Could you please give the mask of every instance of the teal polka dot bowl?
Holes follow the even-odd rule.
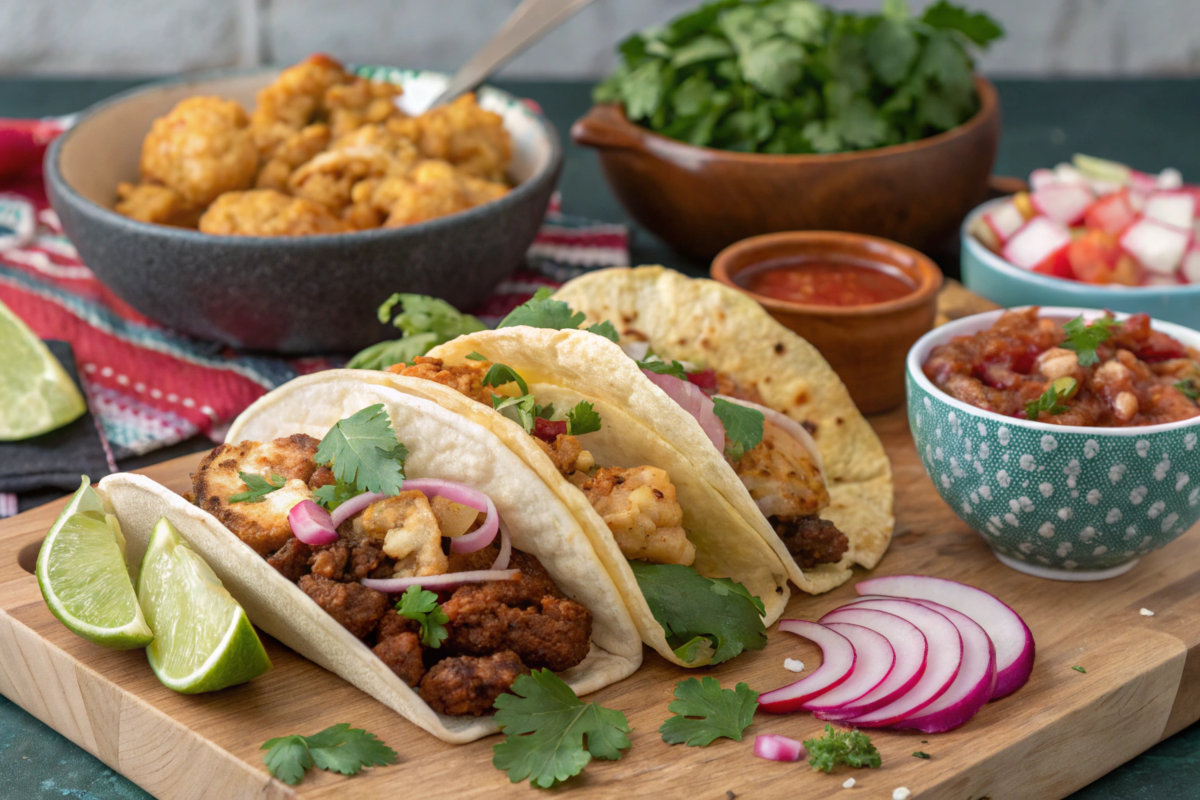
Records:
[[[1161,425],[1125,428],[1067,427],[1003,416],[956,400],[935,387],[921,368],[933,348],[954,338],[989,328],[1003,312],[997,311],[966,317],[938,328],[918,340],[907,356],[906,377],[909,424],[921,461],[935,487],[950,508],[988,543],[999,560],[1017,570],[1040,577],[1074,581],[1107,579],[1131,570],[1141,556],[1166,545],[1190,529],[1200,516],[1200,417]],[[1152,327],[1200,350],[1200,333],[1174,324],[1154,321]],[[1089,320],[1103,314],[1097,310],[1049,307],[1041,309],[1041,316],[1067,320],[1082,315]]]

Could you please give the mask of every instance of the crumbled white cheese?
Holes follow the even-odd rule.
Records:
[[[911,796],[911,791],[905,787],[899,787],[894,790],[892,796],[893,800],[908,800]]]
[[[1154,612],[1146,608],[1140,608],[1140,614],[1147,617],[1154,616]]]
[[[857,781],[853,778],[849,778],[842,784],[843,788],[849,789],[854,787]]]
[[[805,666],[803,662],[795,659],[787,658],[784,663],[784,666],[786,670],[796,673],[800,673],[804,670]]]

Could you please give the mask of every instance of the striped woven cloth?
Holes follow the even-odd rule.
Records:
[[[340,361],[327,358],[274,358],[245,354],[178,334],[137,313],[99,282],[64,235],[55,213],[48,206],[39,176],[14,176],[0,177],[0,203],[28,203],[37,223],[32,238],[0,250],[0,299],[43,338],[64,340],[71,343],[85,389],[112,463],[129,456],[139,455],[203,434],[217,440],[236,415],[265,392],[299,375],[338,366]],[[624,227],[563,214],[556,196],[525,264],[473,313],[492,325],[542,286],[555,286],[588,270],[628,263],[628,233]],[[0,492],[0,518],[16,512],[16,497]]]

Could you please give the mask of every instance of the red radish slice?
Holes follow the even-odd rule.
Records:
[[[1192,247],[1185,256],[1182,264],[1181,273],[1182,277],[1189,283],[1200,283],[1200,250],[1194,242]]]
[[[946,617],[927,607],[913,601],[897,599],[867,600],[856,603],[854,607],[886,611],[908,620],[920,629],[928,641],[928,650],[926,668],[919,681],[905,694],[888,705],[871,712],[840,721],[845,724],[863,727],[880,727],[891,726],[929,706],[948,690],[960,671],[963,658],[963,642],[957,628]]]
[[[1084,222],[1086,227],[1099,229],[1117,236],[1137,219],[1137,215],[1130,203],[1128,191],[1117,191],[1095,202],[1086,212]]]
[[[1073,225],[1082,219],[1085,212],[1096,198],[1086,184],[1060,184],[1046,186],[1033,192],[1030,196],[1031,203],[1038,212],[1052,220],[1067,225]]]
[[[868,713],[891,703],[912,689],[924,673],[927,656],[927,643],[924,634],[912,623],[893,614],[864,608],[844,607],[822,617],[822,624],[844,623],[858,625],[872,630],[884,636],[892,647],[895,658],[894,666],[883,682],[863,696],[834,710],[815,712],[819,718],[831,720]]]
[[[1155,273],[1166,275],[1174,273],[1180,265],[1191,238],[1191,230],[1178,228],[1155,220],[1144,217],[1127,228],[1120,238],[1120,245],[1146,269]]]
[[[953,609],[970,617],[984,629],[995,646],[997,662],[997,681],[992,700],[1008,695],[1025,684],[1032,670],[1035,657],[1035,645],[1031,631],[1018,614],[994,596],[972,586],[945,579],[914,575],[894,575],[861,580],[854,588],[860,594],[882,595],[932,601]]]
[[[1060,249],[1070,244],[1071,234],[1065,226],[1046,217],[1035,217],[1024,225],[1007,243],[1002,250],[1002,256],[1013,264],[1024,269],[1031,270]]]
[[[1007,242],[1025,223],[1025,219],[1015,202],[1009,200],[988,213],[984,214],[982,218],[984,222],[991,230],[1001,244]]]
[[[846,637],[855,648],[856,656],[855,666],[849,677],[840,685],[805,703],[803,707],[810,711],[833,711],[840,707],[856,701],[881,684],[892,670],[896,661],[893,647],[882,634],[860,625],[848,623],[826,623],[827,627]]]
[[[1036,191],[1048,186],[1059,183],[1059,178],[1052,169],[1043,168],[1039,168],[1032,171],[1029,178],[1029,183],[1031,188]]]
[[[1152,194],[1147,198],[1144,213],[1146,217],[1180,228],[1191,228],[1195,217],[1195,199],[1190,192],[1180,191],[1162,191]]]
[[[819,668],[809,675],[794,683],[760,695],[759,704],[763,710],[773,713],[784,713],[798,710],[809,700],[843,683],[853,671],[856,661],[855,649],[846,637],[820,624],[802,620],[782,620],[779,624],[779,630],[796,634],[814,642],[822,649],[823,663]]]
[[[806,750],[801,742],[781,735],[769,734],[756,736],[754,750],[756,756],[767,760],[792,762],[797,761],[806,755]]]

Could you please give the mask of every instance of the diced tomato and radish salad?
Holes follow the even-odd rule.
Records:
[[[1034,640],[1028,626],[1009,606],[980,589],[950,580],[914,575],[900,575],[867,579],[856,584],[857,599],[825,615],[818,621],[782,620],[778,628],[810,640],[822,648],[822,666],[794,683],[759,695],[760,707],[767,712],[782,713],[806,710],[823,720],[849,727],[911,729],[931,734],[957,728],[974,716],[986,703],[1017,691],[1029,678],[1035,658]]]
[[[1043,275],[1098,285],[1150,286],[1200,284],[1200,186],[1184,183],[1178,170],[1166,169],[1154,176],[1115,162],[1076,154],[1072,164],[1059,164],[1055,169],[1036,169],[1030,176],[1030,191],[1016,194],[977,218],[969,231],[977,240],[1016,266]]]

